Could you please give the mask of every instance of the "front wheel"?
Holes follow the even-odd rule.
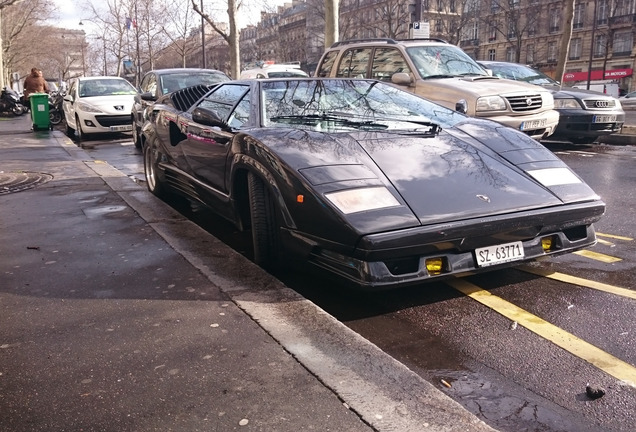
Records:
[[[253,173],[248,173],[248,187],[253,247],[254,262],[260,266],[267,270],[275,270],[281,268],[283,263],[281,249],[280,226],[277,215],[277,207],[273,197],[270,191],[262,180]]]
[[[20,116],[25,113],[24,109],[23,108],[20,104],[15,104],[12,109],[12,113],[16,116]]]
[[[167,194],[166,189],[160,176],[159,162],[162,154],[157,150],[155,145],[149,142],[144,149],[144,172],[148,189],[151,193],[160,198],[165,198]]]

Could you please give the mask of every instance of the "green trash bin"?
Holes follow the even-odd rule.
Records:
[[[33,126],[33,130],[44,129],[49,129],[50,125],[49,110],[49,101],[47,93],[34,93],[29,96]]]

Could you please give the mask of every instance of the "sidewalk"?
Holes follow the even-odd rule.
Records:
[[[0,392],[0,422],[3,431],[233,431],[433,431],[494,431],[436,388],[166,205],[111,166],[93,160],[59,131],[29,131],[31,121],[27,116],[0,120]]]

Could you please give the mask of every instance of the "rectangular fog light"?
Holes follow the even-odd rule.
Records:
[[[429,275],[438,275],[444,272],[444,259],[441,257],[435,257],[433,258],[429,258],[425,260],[425,265]]]

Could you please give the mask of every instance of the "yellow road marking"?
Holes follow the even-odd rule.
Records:
[[[596,232],[597,237],[598,236],[610,238],[627,241],[633,241],[634,239],[629,237],[619,236],[617,235],[607,234]]]
[[[614,243],[610,242],[609,241],[598,238],[597,237],[597,241],[600,245],[601,244],[609,246],[614,246]]]
[[[595,281],[585,279],[565,274],[542,269],[528,266],[519,266],[517,269],[555,280],[598,290],[636,300],[636,291],[631,290]]]
[[[592,259],[606,263],[611,263],[620,261],[623,259],[615,257],[587,250],[580,250],[572,253],[574,254]]]
[[[626,382],[636,388],[636,368],[570,333],[555,326],[548,322],[505,300],[462,279],[453,279],[446,282],[450,286],[504,316],[580,358],[588,362],[601,370],[618,379]]]

